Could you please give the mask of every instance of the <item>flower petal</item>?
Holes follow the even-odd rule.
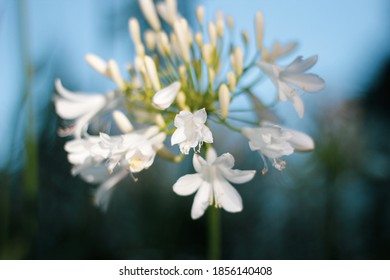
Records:
[[[246,170],[230,169],[222,167],[220,167],[220,170],[224,177],[229,181],[236,184],[240,184],[245,183],[253,179],[254,176],[256,172],[255,170]]]
[[[174,126],[179,128],[185,125],[185,121],[188,117],[192,116],[192,113],[184,110],[181,110],[179,114],[175,116],[174,122]]]
[[[325,87],[325,81],[321,78],[318,76],[314,74],[309,74],[301,73],[293,74],[281,73],[281,74],[280,78],[287,82],[288,82],[298,87],[307,92],[317,92],[321,90]]]
[[[229,212],[233,212],[233,213],[242,211],[243,207],[242,201],[241,197],[235,188],[228,183],[222,176],[217,174],[213,181],[214,190],[217,201],[217,202],[221,204],[223,208],[224,209]]]
[[[178,128],[177,128],[171,137],[171,145],[174,145],[182,142],[186,140],[185,130],[184,127],[180,127]]]
[[[304,112],[304,106],[303,102],[301,98],[297,93],[296,95],[292,96],[290,100],[292,101],[294,107],[300,118],[303,118]]]
[[[187,196],[192,194],[197,190],[198,190],[203,181],[200,175],[200,174],[195,173],[197,174],[190,174],[180,177],[177,181],[173,186],[173,191],[177,194],[183,196]]]
[[[210,147],[211,148],[207,149],[206,156],[206,160],[209,165],[212,165],[217,158],[217,154],[214,148]]]
[[[203,159],[200,155],[196,154],[194,154],[193,159],[193,164],[194,168],[197,173],[201,173],[204,166],[207,166],[208,164],[205,159]]]
[[[181,82],[175,82],[170,85],[156,92],[152,99],[152,103],[154,107],[158,109],[163,110],[167,109],[174,101],[179,91],[181,86]]]
[[[194,123],[199,124],[204,124],[206,122],[207,118],[207,114],[205,108],[201,109],[197,111],[193,114],[194,116]]]
[[[302,152],[313,150],[315,145],[313,139],[308,135],[304,133],[294,130],[288,130],[292,135],[292,136],[288,141],[295,150]]]
[[[208,207],[212,198],[212,189],[211,184],[205,181],[204,180],[199,188],[199,189],[194,198],[194,199],[191,211],[191,215],[192,219],[196,219],[200,218]]]
[[[315,55],[305,59],[304,60],[302,56],[298,56],[294,61],[287,66],[285,70],[286,72],[295,73],[302,73],[308,70],[314,66],[318,60],[318,56],[316,55]]]
[[[213,143],[213,136],[211,131],[207,126],[203,125],[201,135],[202,133],[202,137],[201,141],[204,142],[209,143]]]

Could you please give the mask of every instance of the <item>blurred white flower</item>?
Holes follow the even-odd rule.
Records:
[[[283,67],[278,65],[268,63],[263,61],[259,62],[259,65],[263,72],[269,77],[276,87],[278,91],[279,98],[282,102],[288,100],[292,102],[295,109],[300,117],[302,118],[304,114],[304,106],[300,96],[296,89],[296,87],[306,92],[317,92],[323,89],[325,85],[324,80],[317,75],[305,72],[314,66],[318,60],[318,56],[312,56],[306,59],[300,56],[287,66]]]
[[[164,110],[168,108],[174,101],[181,87],[181,83],[179,82],[174,82],[168,86],[156,92],[152,99],[152,105],[156,108],[162,110]]]
[[[209,143],[213,143],[213,138],[212,134],[210,130],[205,124],[207,118],[207,114],[204,108],[193,113],[186,111],[182,111],[175,117],[174,124],[177,129],[175,131],[172,136],[171,141],[171,145],[179,144],[180,150],[183,154],[188,154],[190,149],[198,146],[200,147],[204,142]]]
[[[114,100],[115,93],[111,92],[105,95],[98,94],[94,94],[74,93],[64,88],[60,80],[56,80],[55,86],[57,91],[59,95],[54,98],[54,102],[56,113],[62,118],[66,120],[74,120],[75,122],[73,129],[71,131],[75,138],[80,138],[86,132],[88,125],[89,121],[98,113],[103,109],[107,108],[109,103]]]
[[[252,151],[258,150],[264,162],[263,176],[267,172],[268,168],[264,156],[268,157],[271,161],[273,166],[280,171],[284,169],[286,164],[283,160],[279,159],[283,156],[289,155],[293,153],[295,149],[298,151],[308,151],[314,149],[314,143],[311,137],[301,132],[284,128],[273,124],[266,123],[263,126],[254,128],[243,128],[242,131],[243,135],[249,139],[249,146]]]
[[[115,168],[118,164],[129,169],[132,173],[136,173],[148,168],[152,165],[157,151],[161,148],[166,137],[165,133],[161,132],[157,126],[152,126],[147,128],[133,131],[126,134],[115,136],[110,136],[104,133],[100,133],[100,140],[99,144],[101,153],[100,156],[107,159],[106,166],[109,172],[113,172]]]
[[[229,182],[240,184],[250,181],[256,175],[254,170],[241,171],[243,170],[232,169],[234,165],[234,159],[232,155],[227,153],[217,157],[215,150],[211,148],[206,152],[206,160],[197,154],[194,154],[193,161],[193,165],[197,173],[183,176],[174,184],[173,189],[176,194],[183,196],[190,195],[197,191],[192,207],[191,214],[192,219],[197,219],[203,215],[208,206],[214,203],[216,208],[222,208],[229,212],[239,212],[243,210],[242,200],[239,194]]]

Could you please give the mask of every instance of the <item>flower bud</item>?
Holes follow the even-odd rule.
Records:
[[[111,59],[108,62],[107,66],[108,72],[110,75],[110,76],[122,91],[125,87],[125,84],[120,73],[119,67],[118,66],[115,60]]]
[[[112,115],[114,120],[118,127],[121,131],[123,133],[128,133],[132,131],[134,129],[131,123],[127,117],[125,116],[123,112],[116,110],[112,113]]]
[[[216,47],[217,43],[217,32],[215,24],[211,22],[209,22],[208,26],[208,30],[210,41],[212,45],[212,46]]]
[[[95,70],[103,75],[109,76],[108,75],[107,68],[107,64],[104,60],[97,56],[93,54],[87,54],[85,57],[87,63]]]
[[[213,87],[214,82],[215,78],[215,71],[211,68],[209,66],[208,71],[209,79],[209,83],[210,87]]]
[[[156,91],[160,90],[161,88],[160,81],[157,72],[156,66],[153,60],[150,56],[145,56],[144,58],[145,68],[146,66],[146,71],[152,84],[153,89]]]
[[[190,63],[190,51],[188,41],[188,34],[186,33],[187,29],[185,25],[186,21],[176,20],[174,24],[174,30],[178,43],[181,55],[185,63]]]
[[[255,20],[255,24],[257,39],[257,47],[258,51],[261,51],[262,47],[263,36],[264,32],[264,20],[263,15],[259,10],[256,14]]]
[[[204,7],[202,6],[198,6],[196,10],[196,14],[198,21],[200,25],[203,25],[204,15]]]
[[[224,14],[220,11],[218,11],[216,17],[216,27],[217,35],[220,37],[222,37],[224,32]]]
[[[199,32],[195,34],[195,41],[198,45],[200,48],[203,44],[203,37],[201,32]]]
[[[156,34],[155,32],[151,30],[146,30],[144,34],[144,38],[146,43],[147,48],[151,51],[153,51],[155,49],[156,43]]]
[[[235,75],[234,72],[230,71],[229,72],[227,76],[227,78],[229,89],[232,92],[234,92],[236,85],[237,80]]]
[[[234,21],[232,16],[227,16],[227,23],[230,30],[232,30],[234,26]]]
[[[152,101],[152,105],[156,108],[162,110],[164,110],[168,108],[174,101],[181,87],[181,83],[177,81],[160,90],[153,96]]]
[[[220,86],[219,93],[219,101],[221,109],[221,115],[223,119],[227,119],[225,118],[227,117],[229,112],[230,98],[230,93],[228,88],[225,83]]]
[[[158,31],[161,29],[161,25],[159,20],[153,0],[138,0],[139,5],[143,14],[145,18],[153,29],[156,31]]]
[[[137,19],[135,18],[131,18],[129,21],[128,26],[129,24],[129,32],[132,38],[134,43],[137,44],[142,44],[140,32],[140,27]]]
[[[214,52],[214,47],[210,44],[206,44],[202,46],[202,56],[208,66],[211,66],[213,64]]]
[[[243,53],[241,48],[240,47],[236,47],[231,55],[231,63],[233,67],[237,74],[237,76],[241,76],[241,75],[243,71]]]

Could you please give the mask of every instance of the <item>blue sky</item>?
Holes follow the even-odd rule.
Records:
[[[206,6],[206,17],[214,17],[215,11],[220,10],[234,17],[237,29],[246,29],[253,37],[254,31],[253,18],[256,10],[261,9],[265,18],[265,44],[269,45],[276,39],[284,42],[295,40],[300,43],[295,55],[309,56],[318,53],[320,60],[313,70],[327,81],[327,91],[314,98],[305,96],[305,102],[319,104],[325,100],[330,101],[354,96],[365,89],[383,60],[390,55],[390,12],[390,5],[388,0],[343,0],[339,1],[319,0],[265,0],[259,1],[212,0],[196,2]],[[125,0],[112,1],[111,7],[103,1],[89,0],[69,0],[65,1],[41,0],[29,0],[28,5],[28,14],[30,49],[33,62],[43,59],[51,60],[55,56],[64,57],[63,62],[68,74],[62,78],[65,86],[74,84],[80,86],[79,90],[107,91],[114,85],[106,81],[89,68],[84,61],[84,55],[89,52],[96,53],[107,59],[112,57],[118,60],[123,68],[131,57],[132,47],[128,37],[108,43],[100,30],[107,19],[107,9],[120,11]],[[19,46],[16,0],[1,0],[0,5],[0,94],[0,126],[3,137],[0,147],[0,166],[4,165],[9,157],[11,137],[7,137],[15,126],[15,122],[12,118],[20,98],[22,72]],[[42,95],[37,84],[33,94],[36,101],[47,99],[47,94]],[[291,57],[281,63],[288,63]]]

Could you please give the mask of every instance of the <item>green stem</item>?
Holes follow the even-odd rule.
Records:
[[[220,211],[218,208],[211,206],[208,210],[208,242],[209,240],[208,247],[208,259],[212,260],[216,260],[221,259],[221,226]]]

